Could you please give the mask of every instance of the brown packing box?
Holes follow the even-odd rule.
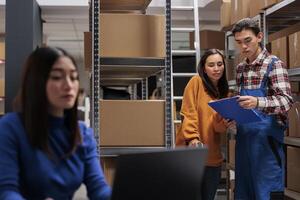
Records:
[[[92,63],[92,33],[90,32],[84,32],[84,66],[86,70],[91,69]]]
[[[300,178],[300,149],[299,147],[295,147],[287,146],[287,189],[292,190],[298,192],[300,192],[300,186],[299,182]]]
[[[300,52],[300,32],[296,32],[296,33],[289,35],[289,68],[291,68],[300,67],[300,56],[299,58]]]
[[[231,24],[235,24],[238,21],[242,19],[250,16],[250,10],[249,8],[250,0],[232,0],[231,3]]]
[[[235,145],[236,141],[231,139],[230,141],[229,139],[229,153],[228,151],[229,155],[228,155],[229,157],[229,164],[233,166],[235,165]]]
[[[251,0],[250,9],[250,17],[253,17],[259,14],[260,11],[272,6],[273,5],[277,3],[277,0]]]
[[[5,43],[4,42],[0,42],[0,60],[5,60]]]
[[[300,31],[300,23],[296,23],[296,24],[288,26],[287,28],[281,30],[276,32],[269,35],[268,36],[268,41],[270,42],[281,37],[285,37],[298,31]]]
[[[298,82],[294,82],[290,81],[291,88],[291,92],[298,95],[300,91],[300,82],[296,81]]]
[[[287,67],[289,66],[288,59],[289,54],[288,53],[289,50],[288,45],[288,37],[284,37],[277,39],[271,42],[271,50],[272,54],[277,56],[278,58],[284,62]]]
[[[166,56],[165,47],[165,17],[162,15],[153,15],[131,14],[100,14],[100,55],[103,57],[160,57],[162,58]]]
[[[100,7],[101,11],[125,11],[136,10],[145,11],[148,5],[150,4],[151,0],[101,0],[100,3]]]
[[[289,124],[289,137],[300,137],[300,114],[300,102],[295,102],[290,110],[288,114]]]
[[[0,97],[0,114],[3,115],[4,113],[4,107],[5,101],[3,98],[2,101]]]
[[[164,146],[165,142],[164,141],[165,119],[164,110],[165,100],[150,100],[146,101],[140,100],[100,100],[100,142],[101,146]]]
[[[222,3],[220,9],[220,23],[221,27],[226,27],[231,25],[231,0],[222,0]]]
[[[104,157],[102,158],[101,159],[101,164],[104,174],[104,175],[106,179],[108,184],[111,186],[113,185],[114,175],[115,177],[116,163],[116,159],[118,158],[110,157]]]
[[[221,31],[209,30],[201,30],[200,33],[200,49],[203,50],[207,49],[216,48],[222,50],[226,49],[225,48],[225,33]],[[194,32],[191,32],[190,35],[190,48],[193,49],[194,49]]]
[[[4,89],[5,91],[5,86],[4,79],[0,79],[0,98],[5,96]]]
[[[234,64],[234,60],[232,59],[226,59],[226,76],[228,81],[231,80],[235,80],[236,78],[236,65]]]

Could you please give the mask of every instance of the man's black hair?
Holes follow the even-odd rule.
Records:
[[[259,32],[261,32],[260,28],[257,22],[257,21],[254,20],[250,18],[245,18],[237,22],[234,26],[232,30],[233,35],[234,35],[238,32],[240,32],[244,30],[249,30],[251,31],[257,36]]]

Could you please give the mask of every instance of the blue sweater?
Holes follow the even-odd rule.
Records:
[[[106,200],[110,198],[111,190],[106,182],[97,156],[96,143],[94,139],[92,130],[86,127],[83,123],[79,123],[80,129],[82,136],[83,142],[71,156],[66,159],[49,159],[47,155],[42,151],[32,147],[29,142],[18,114],[16,113],[9,113],[0,119],[0,200],[18,200],[23,199],[38,200],[47,198],[51,198],[57,200],[63,200],[72,199],[74,193],[83,182],[86,185],[89,199]],[[69,150],[70,145],[68,139],[69,132],[65,128],[63,118],[49,117],[50,131],[49,146],[56,156],[60,157]]]

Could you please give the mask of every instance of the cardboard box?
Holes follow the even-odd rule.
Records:
[[[253,17],[259,14],[260,12],[261,11],[277,3],[277,0],[251,0],[250,9],[250,17]]]
[[[288,115],[289,123],[289,137],[300,137],[300,102],[295,102],[292,107],[289,111]]]
[[[274,40],[275,40],[281,37],[285,37],[289,35],[297,32],[300,31],[300,23],[296,23],[296,24],[288,26],[287,28],[281,30],[276,32],[269,35],[268,36],[268,41],[271,42]]]
[[[299,94],[300,90],[300,82],[292,82],[290,81],[291,88],[291,92],[295,94]]]
[[[277,39],[271,42],[271,50],[272,54],[277,56],[278,58],[284,62],[287,67],[289,66],[289,62],[288,55],[289,57],[288,51],[289,53],[288,41],[288,37],[283,37],[278,39]]]
[[[300,67],[300,56],[299,58],[300,52],[300,32],[296,32],[296,33],[289,35],[289,68],[295,68]]]
[[[5,60],[5,43],[4,42],[0,42],[0,60]]]
[[[112,157],[105,157],[101,158],[101,164],[104,174],[105,177],[107,182],[110,186],[113,186],[114,176],[115,178],[116,163],[116,159],[118,158]]]
[[[201,30],[200,33],[200,49],[203,50],[214,48],[221,49],[219,50],[224,50],[225,48],[225,33],[221,31],[209,30]],[[190,48],[193,49],[194,49],[194,43],[195,39],[194,36],[194,32],[191,32],[190,35]]]
[[[300,148],[295,147],[287,146],[287,188],[294,191],[299,192],[300,192],[300,186],[299,182],[300,178]]]
[[[6,112],[4,112],[5,108],[4,110],[5,106],[5,100],[0,98],[0,115],[2,115]]]
[[[0,79],[0,97],[4,97],[5,95],[5,91],[4,93],[5,89],[5,84],[4,79]]]
[[[230,1],[226,0],[223,0],[220,8],[220,23],[221,27],[226,27],[231,25],[231,1],[229,0]]]
[[[86,70],[91,69],[92,63],[92,55],[93,57],[92,50],[92,33],[90,32],[84,32],[84,66]]]
[[[139,10],[143,12],[144,12],[149,4],[150,4],[151,0],[101,0],[100,3],[100,7],[101,11],[122,11]]]
[[[242,19],[250,16],[250,11],[249,7],[250,3],[250,0],[232,0],[231,3],[231,24],[235,24],[238,21]]]
[[[229,142],[229,152],[228,150],[229,156],[228,154],[229,160],[229,164],[233,166],[235,165],[235,147],[236,141],[232,139],[230,139]]]
[[[131,14],[100,14],[100,41],[99,45],[100,49],[100,55],[103,57],[158,57],[162,58],[166,56],[165,48],[165,16],[161,15],[153,15]]]
[[[165,100],[150,100],[146,101],[140,100],[100,100],[100,142],[101,146],[120,146],[126,147],[133,146],[165,146],[165,138],[164,134],[165,130]]]
[[[228,81],[231,80],[236,80],[236,65],[234,64],[234,60],[232,59],[226,59],[226,76]]]

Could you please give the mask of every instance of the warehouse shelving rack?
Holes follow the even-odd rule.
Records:
[[[95,138],[98,144],[98,150],[101,150],[101,156],[116,156],[122,153],[128,153],[146,151],[156,148],[152,147],[117,147],[115,148],[101,147],[100,136],[100,109],[99,105],[100,95],[100,85],[122,85],[131,86],[131,88],[137,88],[133,85],[141,81],[142,85],[142,94],[144,100],[147,96],[147,82],[146,78],[151,75],[163,71],[164,76],[163,79],[165,99],[165,147],[156,147],[159,148],[169,148],[173,147],[173,138],[172,96],[172,80],[171,75],[172,71],[171,42],[171,0],[166,0],[165,8],[166,30],[166,57],[162,59],[160,58],[100,58],[100,53],[99,42],[101,37],[99,28],[100,4],[100,0],[91,0],[90,14],[91,13],[90,27],[92,34],[92,63],[91,86],[91,123],[94,130]]]

